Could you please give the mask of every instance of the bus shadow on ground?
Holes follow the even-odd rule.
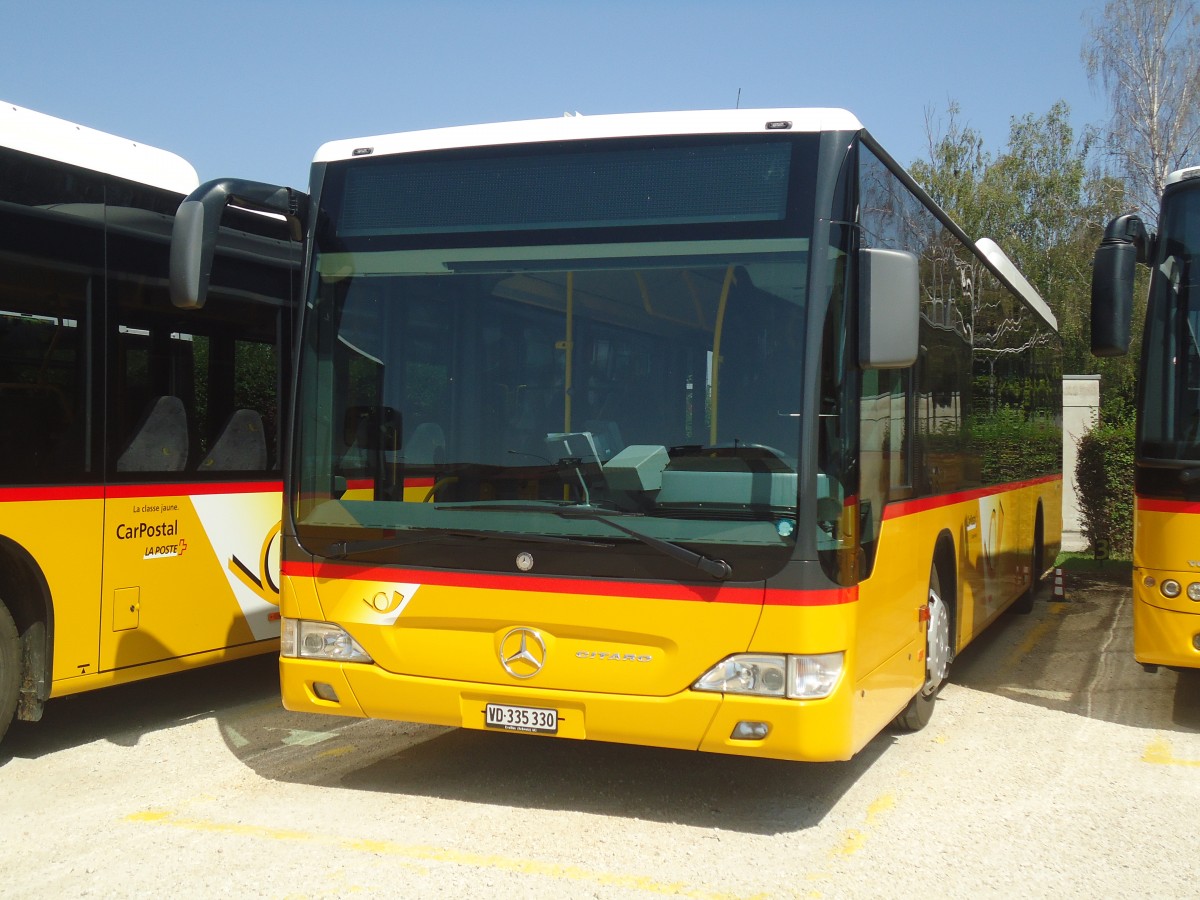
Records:
[[[985,691],[1039,707],[1134,727],[1168,731],[1200,732],[1200,670],[1145,672],[1133,657],[1131,575],[1128,563],[1072,567],[1069,560],[1064,572],[1063,598],[1054,597],[1052,581],[1044,587],[1032,614],[1026,616],[1007,611],[962,653],[951,671],[951,681],[969,689]]]
[[[821,822],[862,775],[892,746],[898,736],[886,730],[848,762],[810,764],[643,747],[294,713],[284,710],[279,699],[277,656],[270,654],[50,700],[40,723],[14,722],[0,745],[0,770],[12,759],[36,759],[102,741],[133,749],[145,736],[205,719],[213,720],[221,737],[197,731],[197,740],[223,740],[227,751],[262,778],[294,784],[335,785],[341,789],[490,804],[507,807],[573,811],[766,835],[802,831]]]
[[[268,654],[54,699],[47,702],[40,722],[13,721],[0,746],[0,768],[14,758],[34,759],[97,741],[107,741],[120,746],[134,747],[147,734],[215,715],[235,705],[278,701],[279,693],[277,654]]]
[[[576,812],[765,835],[800,831],[817,825],[895,740],[888,732],[878,737],[849,762],[811,764],[597,742],[562,740],[457,729],[342,775],[337,786],[346,789],[394,793],[501,806]]]
[[[765,835],[801,831],[819,824],[858,780],[902,737],[887,729],[847,762],[803,763],[669,749],[378,720],[335,717],[244,704],[216,717],[228,751],[259,777],[283,783],[515,808],[588,813]]]

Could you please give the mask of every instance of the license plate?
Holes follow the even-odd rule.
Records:
[[[556,709],[516,706],[488,703],[485,709],[485,723],[488,727],[514,731],[556,734],[558,725],[558,714]]]

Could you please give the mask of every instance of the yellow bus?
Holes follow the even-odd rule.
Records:
[[[955,655],[1010,605],[1030,605],[1037,577],[1057,553],[1061,531],[1061,350],[1053,315],[992,241],[971,242],[846,111],[778,109],[561,118],[380,136],[325,144],[314,159],[305,235],[306,274],[283,533],[281,683],[288,709],[798,760],[848,759],[891,721],[911,730],[925,725]],[[180,272],[191,271],[204,218],[177,232]],[[181,277],[181,302],[196,302],[203,292]],[[219,208],[201,191],[188,200],[196,211]]]
[[[1200,669],[1200,452],[1200,166],[1173,172],[1165,181],[1157,233],[1148,229],[1137,215],[1124,215],[1110,222],[1094,262],[1092,351],[1099,356],[1121,355],[1129,350],[1135,264],[1150,266],[1150,288],[1139,370],[1135,457],[1133,563],[1133,630],[1135,659],[1151,672],[1160,665]]]
[[[279,438],[289,376],[295,246],[285,240],[280,221],[233,211],[218,236],[210,304],[200,313],[174,310],[167,287],[171,228],[176,207],[198,185],[195,170],[178,156],[8,104],[0,106],[0,422],[0,703],[0,738],[14,718],[37,720],[47,699],[277,648],[278,636],[278,542],[282,487]]]

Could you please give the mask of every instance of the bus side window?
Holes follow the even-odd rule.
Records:
[[[87,468],[90,435],[85,428],[88,418],[81,409],[82,386],[89,359],[80,322],[86,322],[88,313],[74,280],[49,271],[40,265],[26,267],[0,265],[0,278],[6,282],[5,302],[0,311],[0,422],[4,423],[5,439],[0,446],[0,481],[9,484],[34,483],[77,479]],[[13,285],[29,286],[27,291],[8,286]],[[50,296],[39,296],[35,287]]]

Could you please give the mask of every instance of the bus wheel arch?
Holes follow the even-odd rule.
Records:
[[[931,718],[938,694],[945,683],[957,649],[957,572],[953,539],[946,531],[938,537],[930,567],[926,601],[928,616],[924,657],[926,680],[892,723],[901,730],[916,731],[924,727]]]
[[[8,538],[0,536],[0,616],[7,621],[0,622],[0,683],[0,739],[13,717],[31,721],[40,720],[43,704],[49,694],[52,650],[53,614],[48,585],[37,563],[20,545]],[[5,673],[15,673],[15,697],[10,697],[8,685],[11,676]],[[9,621],[12,627],[12,634],[7,633]]]

